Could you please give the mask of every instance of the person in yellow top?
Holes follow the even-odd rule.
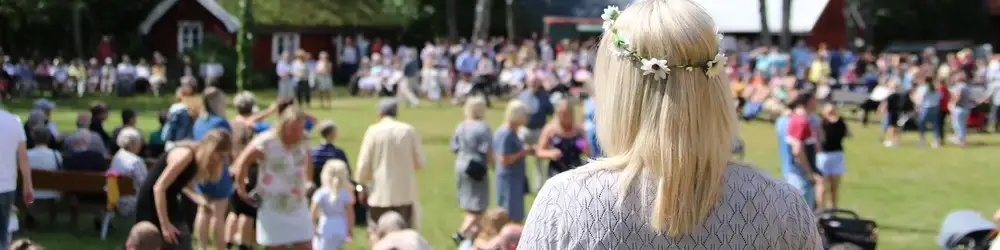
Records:
[[[808,80],[814,83],[818,83],[822,80],[830,76],[831,70],[829,63],[826,58],[828,56],[824,53],[819,53],[810,66],[808,73]]]
[[[86,90],[87,72],[86,68],[81,60],[76,60],[68,67],[68,74],[70,78],[70,85],[75,87],[77,92],[78,96],[82,97]]]
[[[151,67],[151,73],[148,81],[150,85],[150,89],[154,94],[155,96],[159,96],[159,88],[164,85],[167,81],[167,69],[165,65],[161,61],[157,60]]]

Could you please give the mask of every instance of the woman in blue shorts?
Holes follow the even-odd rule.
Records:
[[[200,183],[196,187],[198,192],[205,196],[208,201],[204,204],[200,204],[195,218],[194,233],[200,249],[207,249],[210,231],[215,240],[214,244],[217,249],[226,249],[225,224],[225,216],[228,211],[229,199],[234,190],[232,175],[229,171],[223,171],[220,178],[216,180],[210,180]],[[226,97],[222,90],[212,87],[207,87],[203,95],[203,109],[193,126],[193,139],[197,141],[214,129],[223,129],[232,134],[232,129],[225,117]],[[228,168],[230,158],[228,154],[224,159],[224,167]]]

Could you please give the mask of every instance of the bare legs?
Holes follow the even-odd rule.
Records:
[[[196,218],[196,224],[194,230],[198,240],[200,249],[207,249],[209,240],[209,234],[211,233],[215,240],[214,243],[216,249],[225,249],[226,243],[225,230],[224,226],[225,220],[225,216],[228,206],[228,199],[222,199],[218,200],[211,200],[207,206],[199,206]]]
[[[472,236],[478,229],[478,223],[482,213],[480,212],[466,211],[464,214],[464,218],[462,224],[461,224],[458,232],[464,237]]]
[[[817,208],[821,209],[830,208],[838,208],[838,192],[840,181],[840,176],[836,175],[831,176],[823,176],[817,179],[815,191],[816,192]]]
[[[332,101],[333,91],[331,90],[320,90],[318,94],[318,98],[320,102],[320,106],[323,107],[328,107],[332,106]]]

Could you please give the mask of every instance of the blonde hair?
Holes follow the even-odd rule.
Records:
[[[340,189],[346,189],[351,190],[352,186],[348,173],[348,168],[347,163],[339,159],[329,159],[323,166],[323,168],[320,174],[320,182],[322,186],[328,188],[330,192],[329,198],[331,202],[337,200],[337,195]]]
[[[723,188],[722,177],[732,156],[730,146],[737,135],[737,127],[727,76],[709,77],[702,71],[671,70],[668,80],[657,80],[651,75],[644,76],[637,64],[611,54],[615,39],[607,34],[600,41],[596,57],[594,85],[597,116],[596,120],[599,143],[607,156],[594,163],[602,168],[623,171],[619,184],[620,197],[624,197],[632,182],[645,167],[654,180],[640,185],[655,185],[657,191],[649,221],[654,230],[672,236],[693,231],[709,214],[717,203]],[[713,19],[701,6],[689,0],[647,0],[636,2],[623,11],[615,23],[619,32],[626,34],[636,52],[658,58],[666,58],[670,65],[707,62],[717,54],[719,42]]]
[[[569,113],[572,125],[574,128],[578,125],[572,120],[576,120],[575,104],[574,100],[569,97],[563,97],[555,106],[557,110],[561,106],[565,106],[568,113]],[[566,132],[561,124],[563,122],[561,116],[555,115],[550,120],[546,126],[550,126],[554,129],[559,133],[564,133]]]
[[[478,97],[475,97],[468,99],[464,105],[464,112],[465,119],[472,120],[481,120],[485,118],[486,110],[487,109],[485,99]]]
[[[302,119],[306,118],[305,112],[296,106],[293,105],[288,107],[284,110],[278,115],[278,119],[272,129],[274,134],[278,136],[283,136],[282,132],[289,123]]]
[[[231,156],[232,152],[232,139],[230,133],[222,129],[212,129],[201,138],[198,142],[190,141],[186,141],[178,142],[177,147],[188,147],[194,151],[194,160],[198,169],[197,176],[199,180],[215,180],[221,177],[223,169],[221,161],[213,165],[211,159],[214,153],[220,153],[226,156]]]
[[[216,116],[225,117],[225,111],[227,103],[226,104],[227,99],[224,92],[220,89],[215,87],[209,87],[204,90],[204,93],[202,98],[203,104],[202,109],[201,116],[216,115]]]
[[[502,208],[494,208],[489,210],[488,210],[480,221],[479,226],[480,231],[476,235],[477,239],[490,240],[499,235],[504,226],[511,222],[508,213]]]
[[[509,102],[505,110],[504,122],[512,122],[518,120],[522,120],[526,119],[527,115],[527,106],[522,102],[518,100],[513,101]]]

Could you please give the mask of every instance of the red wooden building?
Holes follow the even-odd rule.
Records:
[[[213,0],[164,0],[157,5],[140,26],[140,31],[147,39],[149,47],[154,51],[158,51],[167,56],[172,56],[196,46],[201,43],[206,34],[213,33],[221,35],[231,41],[239,26],[238,20]]]
[[[412,19],[400,14],[384,11],[351,11],[319,1],[307,0],[253,0],[255,25],[253,32],[253,65],[255,69],[262,70],[271,68],[283,52],[302,49],[314,55],[322,51],[327,51],[334,56],[336,36],[351,36],[363,32],[368,37],[388,37]],[[140,27],[140,31],[146,36],[152,51],[158,51],[167,56],[173,55],[198,45],[206,34],[214,33],[223,35],[228,41],[234,41],[234,36],[239,27],[239,0],[164,0],[154,9]],[[381,10],[382,6],[352,6],[360,9]]]

